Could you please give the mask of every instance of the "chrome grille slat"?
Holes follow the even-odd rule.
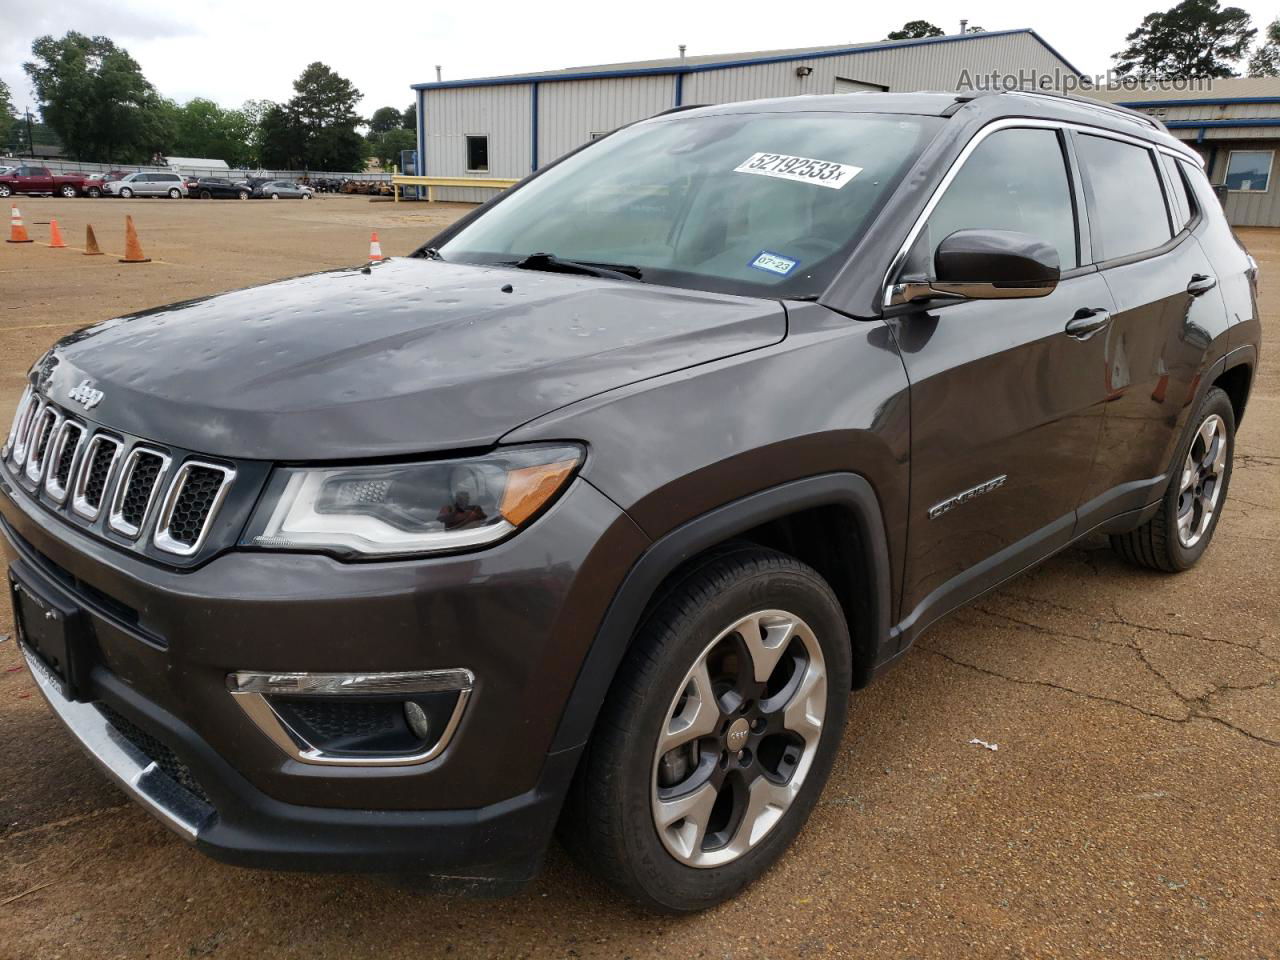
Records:
[[[52,440],[60,428],[63,418],[59,410],[51,404],[45,404],[30,433],[29,446],[25,471],[28,480],[37,484],[41,482]]]
[[[110,484],[113,472],[123,446],[119,440],[102,433],[96,433],[90,440],[85,453],[81,459],[81,466],[76,478],[72,496],[72,508],[75,513],[89,520],[96,520],[101,513],[103,502]]]
[[[157,522],[154,540],[156,547],[164,552],[186,557],[197,553],[203,544],[212,523],[235,477],[235,471],[229,467],[199,460],[188,460],[179,469],[168,489]]]
[[[77,456],[81,451],[81,445],[86,429],[80,424],[71,420],[64,421],[48,457],[51,467],[46,471],[45,492],[58,503],[65,502],[77,462]]]
[[[38,395],[33,395],[31,402],[25,414],[16,436],[12,457],[15,467],[20,470],[24,467],[34,427],[41,415],[46,404]]]
[[[160,450],[138,444],[128,455],[117,481],[108,520],[108,527],[132,539],[138,536],[151,513],[172,459]]]
[[[29,384],[24,390],[13,418],[9,432],[2,451],[0,451],[0,457],[7,458],[14,450],[20,427],[33,399],[34,393],[33,387]]]

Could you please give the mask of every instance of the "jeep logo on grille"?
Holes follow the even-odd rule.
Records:
[[[104,397],[104,393],[92,386],[92,381],[86,378],[68,393],[70,399],[82,405],[86,410],[90,410],[100,403]]]

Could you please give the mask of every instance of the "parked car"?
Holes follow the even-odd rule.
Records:
[[[66,175],[54,175],[48,167],[32,165],[22,165],[8,173],[0,174],[0,199],[16,194],[43,194],[56,195],[68,198],[79,196],[97,197],[101,195],[101,187],[95,182],[87,180],[82,174]]]
[[[177,199],[188,196],[189,192],[185,181],[179,174],[168,172],[136,172],[128,174],[117,180],[104,183],[103,189],[106,194],[123,198],[140,197],[166,197]]]
[[[289,199],[293,198],[312,199],[313,192],[310,187],[301,185],[293,181],[283,180],[271,180],[264,182],[253,188],[255,196],[262,198],[277,199]]]
[[[20,651],[53,711],[124,790],[199,850],[232,863],[344,871],[428,871],[503,888],[533,876],[556,826],[577,858],[648,909],[700,910],[734,895],[776,861],[806,823],[839,753],[849,696],[893,663],[938,618],[1086,536],[1104,533],[1126,561],[1167,573],[1193,567],[1210,545],[1227,502],[1235,442],[1258,360],[1257,266],[1231,233],[1197,155],[1148,116],[1091,102],[1036,94],[857,94],[699,107],[634,123],[542,170],[404,257],[135,313],[67,336],[35,365],[0,461],[0,517]],[[1181,589],[1214,592],[1210,579],[1187,579]]]
[[[203,199],[231,198],[245,200],[251,197],[251,189],[246,183],[237,183],[221,178],[202,178],[188,184],[191,196]]]

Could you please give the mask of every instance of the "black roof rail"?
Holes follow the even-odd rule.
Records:
[[[970,102],[990,96],[1016,96],[1037,98],[1065,102],[1088,109],[1117,115],[1158,131],[1163,129],[1162,125],[1156,120],[1148,115],[1126,107],[1091,98],[1051,91],[1010,89],[1006,90],[982,91],[957,96],[957,104],[947,111],[950,113]]]
[[[709,106],[708,104],[685,104],[669,108],[651,116],[656,117]]]

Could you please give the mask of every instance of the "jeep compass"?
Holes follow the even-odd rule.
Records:
[[[1145,115],[1039,93],[806,96],[672,111],[599,138],[469,214],[407,258],[293,279],[113,319],[65,337],[36,363],[0,456],[0,525],[21,652],[50,708],[109,777],[183,839],[224,862],[271,867],[406,872],[509,888],[533,877],[553,836],[626,895],[654,910],[693,911],[729,898],[777,860],[805,824],[837,757],[848,700],[940,617],[1089,534],[1106,534],[1124,559],[1171,574],[1191,568],[1209,546],[1226,503],[1234,444],[1259,354],[1255,264],[1234,238],[1197,154]]]

